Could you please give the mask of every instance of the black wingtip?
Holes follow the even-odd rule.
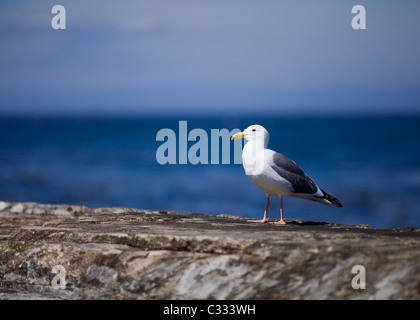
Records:
[[[323,197],[321,198],[328,200],[333,205],[339,207],[343,207],[343,206],[338,199],[330,195],[323,190],[321,189],[322,193],[323,191]]]

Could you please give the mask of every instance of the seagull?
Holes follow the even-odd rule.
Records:
[[[267,148],[269,140],[269,134],[267,130],[260,125],[251,125],[245,131],[232,135],[232,140],[244,138],[249,142],[243,147],[242,159],[243,165],[246,175],[261,189],[266,193],[266,203],[263,220],[249,220],[246,222],[263,223],[268,222],[267,215],[271,196],[278,196],[280,199],[280,221],[270,223],[278,225],[285,225],[283,218],[283,197],[290,197],[301,198],[316,201],[327,205],[342,206],[338,199],[330,195],[317,186],[317,185],[294,161],[283,155]]]

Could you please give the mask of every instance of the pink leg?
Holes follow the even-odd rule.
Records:
[[[270,224],[281,225],[286,225],[286,224],[283,219],[283,200],[281,196],[280,197],[280,213],[281,217],[280,221],[274,222],[270,222]]]
[[[268,221],[267,216],[268,209],[270,204],[270,197],[267,195],[266,205],[263,219],[259,220],[247,220],[247,222],[256,223],[266,223]]]

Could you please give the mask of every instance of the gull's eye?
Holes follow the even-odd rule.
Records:
[[[257,131],[255,130],[257,129],[252,129],[253,132]]]

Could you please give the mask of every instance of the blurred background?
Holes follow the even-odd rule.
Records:
[[[327,192],[340,199],[344,208],[328,207],[315,202],[286,198],[284,206],[286,218],[357,224],[391,228],[413,226],[420,227],[420,209],[416,202],[420,193],[420,7],[419,1],[292,1],[129,0],[118,1],[46,1],[3,0],[0,7],[0,200],[79,204],[95,207],[116,206],[164,210],[179,210],[215,214],[228,214],[259,218],[264,212],[265,196],[246,176],[241,165],[158,165],[155,151],[163,143],[155,140],[159,129],[170,128],[177,134],[179,121],[188,120],[188,129],[201,128],[210,133],[211,129],[243,129],[254,123],[262,124],[271,134],[269,147],[293,159]],[[355,30],[351,28],[352,8],[356,3],[366,7],[366,30]],[[58,3],[66,8],[66,30],[53,30],[51,8]],[[278,218],[280,212],[276,201],[272,201],[268,218]]]

